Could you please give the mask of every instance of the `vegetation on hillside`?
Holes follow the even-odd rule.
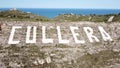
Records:
[[[0,14],[0,19],[2,20],[6,19],[4,20],[21,20],[19,21],[24,20],[37,21],[49,21],[49,19],[43,16],[39,16],[31,13],[24,12],[17,10],[8,10],[4,11],[1,11]]]
[[[54,18],[55,21],[70,21],[68,22],[75,21],[85,21],[98,22],[107,22],[110,17],[113,16],[115,17],[113,19],[112,22],[120,22],[120,14],[113,14],[101,15],[97,15],[93,14],[89,15],[83,15],[69,14],[62,14]]]
[[[118,14],[114,14],[100,15],[91,14],[89,15],[84,15],[76,14],[78,15],[74,14],[61,14],[57,16],[54,18],[50,19],[46,17],[33,14],[29,12],[24,12],[17,10],[7,10],[5,11],[1,11],[0,14],[0,20],[15,20],[19,21],[17,20],[22,21],[22,20],[25,21],[23,20],[27,21],[25,20],[32,21],[52,21],[67,22],[82,21],[98,22],[108,22],[108,19],[112,16],[114,16],[113,20],[110,22],[120,22],[120,13]]]

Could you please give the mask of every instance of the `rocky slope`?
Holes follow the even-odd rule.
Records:
[[[120,66],[120,24],[116,22],[115,23],[113,22],[108,24],[101,22],[102,23],[86,22],[66,22],[62,23],[58,22],[39,22],[21,21],[0,21],[2,23],[6,23],[7,25],[3,28],[1,33],[0,36],[0,67],[5,68],[119,68]],[[25,43],[26,31],[27,26],[30,26],[28,25],[40,27],[38,28],[37,39],[37,43],[33,44],[27,44]],[[19,39],[21,41],[19,44],[15,45],[8,45],[8,41],[11,30],[11,29],[13,25],[22,26],[23,28],[16,32],[15,39]],[[78,26],[79,28],[78,33],[80,34],[80,38],[86,40],[86,43],[84,44],[76,44],[73,39],[73,38],[69,29],[69,26]],[[100,40],[100,42],[98,42],[90,43],[83,30],[83,27],[89,27],[93,28],[94,32],[94,33]],[[41,43],[41,26],[47,26],[47,34],[55,40],[53,44],[45,44]],[[62,30],[63,37],[71,40],[69,44],[58,44],[57,32],[56,31],[56,26],[61,26]],[[97,27],[97,26],[101,26],[109,33],[113,40],[114,41],[106,41],[108,42],[103,41],[103,40]]]

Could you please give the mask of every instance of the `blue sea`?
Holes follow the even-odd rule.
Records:
[[[76,14],[87,15],[94,14],[98,15],[111,14],[116,14],[120,13],[120,9],[54,9],[40,8],[16,8],[19,10],[26,12],[31,12],[31,13],[43,16],[50,18],[53,18],[59,15],[60,14],[70,14],[71,13]],[[0,11],[7,10],[11,9],[9,8],[0,8]]]

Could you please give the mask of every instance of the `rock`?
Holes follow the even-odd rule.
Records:
[[[114,52],[119,52],[120,50],[118,49],[113,49]]]
[[[57,54],[50,54],[50,56],[55,56]]]
[[[21,66],[19,65],[18,64],[14,62],[10,62],[9,65],[10,66],[13,68],[19,68]]]
[[[44,59],[40,59],[38,58],[37,60],[39,64],[44,64],[45,63]]]
[[[46,57],[45,59],[47,63],[51,63],[52,62],[50,57]]]
[[[34,61],[33,64],[38,65],[38,62],[36,61]]]
[[[112,22],[114,17],[115,16],[111,16],[108,20],[108,22]]]

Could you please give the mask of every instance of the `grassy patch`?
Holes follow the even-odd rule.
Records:
[[[102,51],[97,54],[91,54],[93,55],[87,54],[85,55],[79,58],[78,57],[77,64],[80,65],[78,66],[82,68],[86,68],[90,67],[88,68],[99,67],[104,66],[108,64],[108,63],[112,63],[107,60],[113,59],[117,59],[116,58],[120,59],[120,54],[119,56],[120,53],[118,52],[114,52],[110,50],[105,50],[107,51]]]

